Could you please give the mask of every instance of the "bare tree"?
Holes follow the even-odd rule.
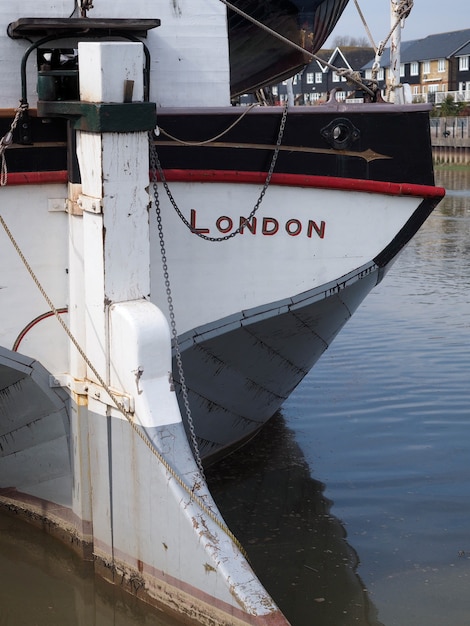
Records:
[[[334,37],[336,38],[333,41],[333,47],[371,47],[367,37],[358,37],[343,35]]]

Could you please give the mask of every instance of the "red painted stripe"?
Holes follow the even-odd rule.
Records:
[[[67,171],[45,171],[43,172],[16,172],[8,173],[7,182],[7,186],[14,185],[32,185],[54,183],[67,183],[68,179]]]
[[[445,194],[445,190],[441,187],[403,183],[384,182],[380,181],[295,174],[274,173],[271,180],[271,184],[298,187],[305,187],[346,191],[356,191],[399,196],[404,195],[425,198],[442,198]],[[165,171],[165,177],[170,182],[213,182],[259,184],[264,184],[266,177],[266,173],[260,172],[217,170],[188,170],[170,169]],[[57,171],[53,172],[34,172],[8,173],[8,185],[19,185],[57,183],[66,183],[68,179],[66,171]]]
[[[346,191],[358,191],[398,196],[405,195],[414,196],[422,198],[442,198],[445,194],[445,189],[438,187],[405,183],[397,183],[357,179],[307,175],[274,173],[271,180],[271,184],[298,187],[305,187]],[[171,169],[164,171],[166,179],[170,182],[212,182],[235,183],[264,184],[267,174],[263,172],[204,170],[187,170]]]

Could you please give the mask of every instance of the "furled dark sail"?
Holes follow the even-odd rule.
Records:
[[[231,91],[233,96],[254,91],[264,86],[278,82],[293,75],[309,62],[310,57],[283,42],[232,10],[228,10],[231,75]],[[231,0],[232,4],[260,22],[313,54],[320,49],[334,28],[349,0]]]

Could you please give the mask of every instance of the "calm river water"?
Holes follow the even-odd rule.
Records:
[[[256,572],[294,626],[469,626],[470,618],[470,168],[463,171],[437,171],[438,183],[446,187],[449,193],[376,290],[368,298],[331,347],[277,416],[249,447],[208,471],[211,489],[231,528],[244,545]],[[2,514],[0,518],[0,626],[176,626],[172,622],[123,599],[113,587],[95,581],[87,565],[74,558],[69,551],[46,536]]]

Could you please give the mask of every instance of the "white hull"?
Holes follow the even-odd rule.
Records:
[[[405,224],[423,199],[410,196],[389,196],[379,193],[353,192],[344,190],[271,184],[256,217],[256,234],[245,228],[243,233],[227,241],[213,242],[194,236],[174,211],[164,193],[159,191],[166,248],[179,334],[184,334],[196,328],[247,310],[294,298],[301,294],[334,282],[369,263],[385,248]],[[234,224],[227,234],[238,228],[241,218],[248,218],[261,190],[261,185],[210,183],[169,183],[173,195],[184,217],[191,223],[191,209],[195,226],[211,238],[223,237],[228,225]],[[152,228],[152,298],[160,303],[166,301],[156,227]],[[223,232],[215,226],[219,222]]]
[[[9,61],[0,97],[0,124],[17,139],[6,152],[0,196],[0,505],[22,513],[68,541],[87,558],[94,558],[98,573],[146,601],[198,623],[214,626],[289,626],[243,556],[243,550],[222,519],[207,488],[198,455],[209,462],[253,436],[297,386],[429,214],[444,192],[433,187],[427,110],[408,108],[401,112],[421,158],[404,148],[395,128],[397,114],[380,104],[346,113],[341,104],[292,113],[271,183],[261,192],[273,151],[280,147],[285,119],[279,109],[240,113],[231,105],[226,10],[218,1],[169,2],[160,6],[161,30],[147,32],[148,57],[131,29],[148,28],[138,18],[154,17],[154,4],[141,0],[132,8],[136,19],[129,19],[132,44],[106,40],[109,32],[122,34],[115,22],[57,20],[50,26],[32,16],[21,18],[11,6],[2,15],[12,39],[0,33],[0,55]],[[175,202],[190,228],[178,217],[161,184],[149,183],[149,147],[156,144]],[[209,141],[209,149],[148,135],[158,120],[193,140],[223,134],[223,141]],[[69,100],[61,91],[78,73],[61,74],[71,46],[79,50],[79,92]],[[25,2],[22,10],[62,20],[71,8],[63,3]],[[126,17],[127,5],[98,0],[95,18]],[[192,430],[185,404],[189,405],[199,450],[194,457],[184,429]],[[262,192],[264,197],[250,223],[237,236],[228,237],[251,212]],[[39,42],[38,28],[53,28],[39,53],[29,39]],[[193,230],[210,237],[228,236],[225,241],[204,241]],[[182,370],[173,364],[178,353],[172,332],[182,356]],[[13,109],[22,92],[21,118]],[[35,111],[25,114],[27,92]],[[23,60],[21,77],[10,72]],[[57,42],[67,27],[70,40]],[[166,108],[192,105],[186,112]]]
[[[176,322],[193,417],[202,457],[214,457],[249,438],[273,415],[322,354],[365,297],[385,273],[374,260],[415,212],[422,198],[301,187],[288,188],[273,184],[258,215],[257,229],[222,242],[210,242],[194,236],[160,194],[165,243]],[[6,243],[2,249],[11,282],[0,293],[5,312],[2,345],[38,360],[56,378],[68,371],[67,336],[53,317],[40,318],[48,309],[13,247]],[[21,227],[21,213],[11,211],[11,231],[19,233],[18,245],[29,252],[29,261],[59,309],[66,310],[69,300],[67,243],[69,225],[66,213],[55,209],[66,206],[65,187],[36,187],[34,207],[43,206],[44,211],[31,210],[27,216],[31,229],[26,232]],[[221,213],[224,184],[179,184],[170,185],[181,206],[200,206],[206,209],[192,219],[211,236],[221,236],[215,226],[221,214],[236,225],[250,210],[240,211],[260,192],[257,185],[237,185],[237,194],[230,193]],[[153,218],[151,222],[151,298],[168,317],[157,230]],[[27,205],[31,187],[4,189],[6,205]],[[44,267],[44,249],[54,251],[55,257]],[[263,219],[267,233],[280,225],[276,234],[263,234]],[[299,235],[288,234],[286,226],[299,231]],[[39,242],[35,233],[44,232]],[[16,300],[18,309],[9,305]],[[180,379],[174,367],[175,380]]]

